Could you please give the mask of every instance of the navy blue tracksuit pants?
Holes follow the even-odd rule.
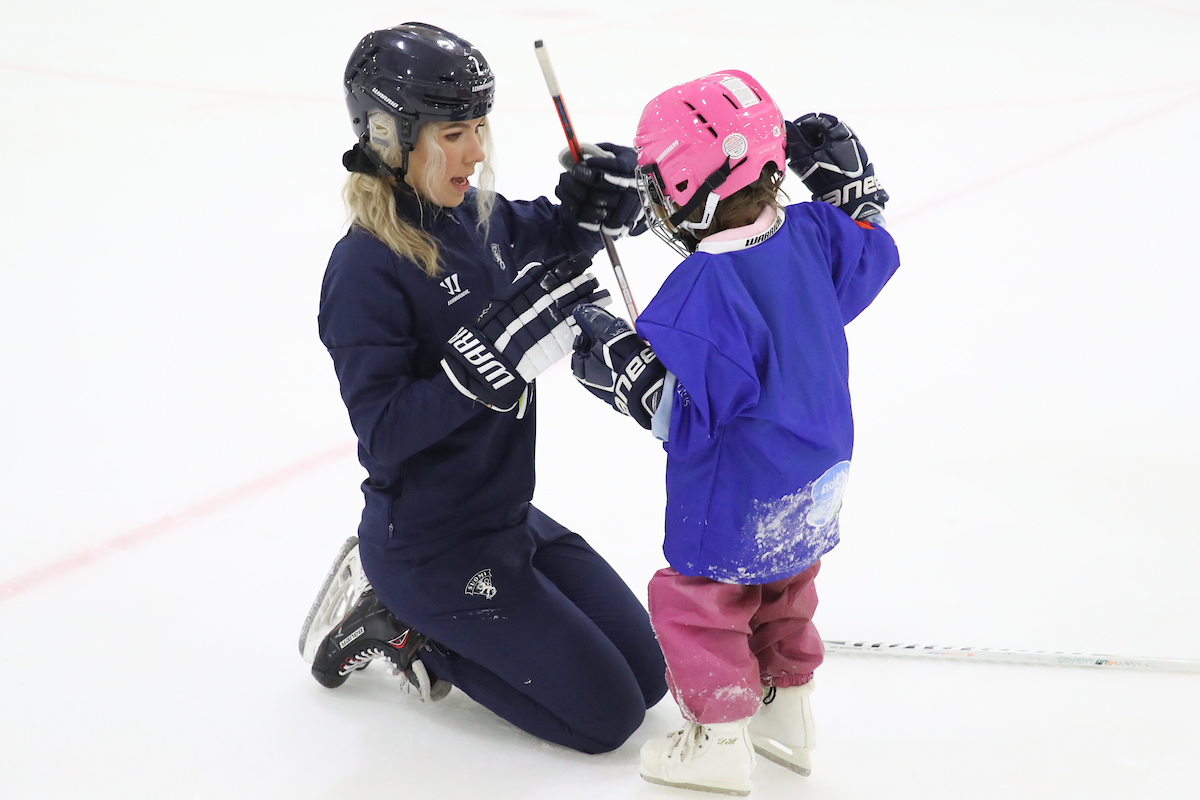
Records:
[[[659,701],[666,692],[665,663],[643,606],[613,569],[584,540],[530,505],[526,518],[517,525],[460,542],[432,558],[412,560],[385,546],[381,549],[364,540],[359,546],[364,570],[377,594],[396,616],[441,646],[422,649],[420,658],[432,675],[449,682],[501,717],[540,738],[587,753],[607,752],[620,746],[641,725],[645,710]]]

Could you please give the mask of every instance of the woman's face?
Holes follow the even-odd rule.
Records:
[[[428,201],[443,207],[452,208],[461,204],[470,185],[469,178],[475,171],[475,166],[484,160],[485,155],[481,139],[483,126],[487,123],[484,117],[458,122],[433,123],[436,127],[434,139],[420,137],[409,157],[409,170],[403,179]],[[445,156],[445,168],[443,173],[436,169],[438,159],[429,146],[434,141]]]

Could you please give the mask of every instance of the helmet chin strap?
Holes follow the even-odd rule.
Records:
[[[410,149],[406,146],[402,147],[403,157],[402,165],[397,168],[390,167],[375,150],[367,145],[367,134],[364,138],[352,148],[343,154],[342,163],[347,171],[371,175],[390,176],[402,181],[407,172]]]
[[[705,205],[704,212],[700,221],[696,222],[692,222],[685,219],[679,222],[677,227],[693,232],[706,229],[712,224],[712,221],[717,205],[722,197],[715,192],[709,192],[705,201]]]
[[[743,158],[736,164],[731,165],[728,155],[723,164],[707,178],[701,186],[684,206],[670,216],[669,221],[674,227],[692,230],[707,228],[711,222],[716,206],[721,197],[713,192],[727,180],[731,172],[747,160]],[[701,202],[705,203],[705,211],[702,221],[697,223],[691,223],[686,221],[694,209],[699,206]]]

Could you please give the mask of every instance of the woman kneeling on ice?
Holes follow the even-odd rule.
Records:
[[[633,181],[634,151],[613,146],[562,174],[557,191],[563,203],[510,201],[487,189],[487,121],[495,90],[494,77],[482,53],[458,36],[430,25],[410,23],[368,34],[355,49],[345,71],[346,100],[358,143],[342,160],[351,175],[344,190],[353,223],[330,257],[321,292],[319,333],[333,360],[367,475],[359,534],[345,544],[304,625],[300,649],[323,686],[338,687],[357,669],[382,656],[424,700],[439,700],[453,686],[530,734],[589,754],[610,751],[624,743],[666,691],[663,661],[643,606],[607,562],[581,538],[534,508],[535,377],[570,351],[577,330],[569,315],[576,304],[607,297],[586,267],[602,245],[601,231],[617,237],[636,224],[642,210]],[[477,190],[469,180],[478,167],[485,181]]]

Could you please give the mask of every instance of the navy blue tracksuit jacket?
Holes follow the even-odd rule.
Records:
[[[503,717],[535,735],[590,753],[617,748],[640,723],[645,709],[666,693],[662,659],[643,607],[609,565],[581,539],[533,508],[536,398],[523,415],[495,412],[457,392],[440,367],[443,345],[461,325],[475,321],[495,292],[508,286],[522,266],[557,255],[595,254],[602,246],[599,236],[581,229],[548,200],[510,201],[498,196],[486,236],[478,229],[473,189],[456,209],[430,208],[403,187],[396,191],[397,214],[431,234],[439,244],[444,271],[432,278],[361,228],[352,228],[334,248],[323,282],[318,320],[321,340],[330,352],[368,477],[363,484],[365,505],[359,531],[362,564],[374,588],[392,612],[439,644],[421,654],[427,667]]]

